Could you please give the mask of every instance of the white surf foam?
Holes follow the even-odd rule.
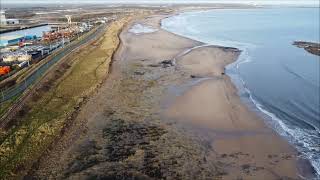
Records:
[[[309,130],[305,130],[297,127],[292,127],[284,123],[284,121],[279,118],[274,114],[266,110],[263,105],[258,102],[252,95],[245,82],[240,75],[239,69],[241,65],[251,62],[250,51],[254,50],[257,46],[253,44],[239,42],[226,40],[213,39],[209,41],[191,35],[187,32],[189,28],[184,29],[182,34],[179,30],[170,29],[170,26],[175,25],[174,27],[177,27],[177,24],[186,23],[182,27],[188,27],[186,19],[178,15],[179,16],[173,16],[169,22],[169,18],[165,18],[166,22],[162,22],[162,28],[173,33],[193,39],[207,44],[203,46],[214,45],[225,46],[229,47],[233,47],[237,48],[242,51],[240,56],[237,61],[227,66],[227,73],[230,76],[232,80],[236,85],[238,89],[241,94],[243,93],[248,95],[247,99],[248,98],[253,105],[254,108],[261,112],[265,115],[269,117],[270,121],[266,122],[273,127],[276,131],[280,135],[287,138],[291,144],[293,144],[302,155],[302,157],[308,159],[316,172],[316,179],[320,179],[320,169],[319,144],[313,144],[314,138],[318,136],[320,132],[316,131]],[[191,29],[193,33],[197,30]],[[230,75],[228,72],[233,72]],[[184,54],[189,52],[183,52]]]
[[[152,27],[140,24],[136,24],[132,26],[129,30],[130,33],[139,34],[148,33],[152,33],[157,31],[159,30]]]
[[[257,100],[252,96],[252,93],[247,86],[245,82],[241,77],[239,71],[240,65],[251,62],[252,60],[249,54],[249,49],[252,50],[252,46],[251,48],[245,47],[247,48],[242,48],[242,54],[237,61],[227,67],[230,69],[234,68],[236,69],[234,74],[230,76],[234,82],[241,82],[239,83],[235,83],[239,91],[243,91],[249,96],[247,96],[254,105],[258,110],[269,117],[266,119],[268,124],[280,135],[287,138],[291,144],[293,144],[301,154],[302,158],[308,159],[315,170],[316,171],[316,175],[315,179],[320,179],[320,159],[319,155],[320,151],[319,148],[319,144],[314,144],[314,138],[317,138],[320,132],[316,130],[309,130],[303,129],[296,127],[291,126],[287,124],[281,119],[274,114],[265,109],[265,107]],[[236,43],[234,47],[238,47]]]

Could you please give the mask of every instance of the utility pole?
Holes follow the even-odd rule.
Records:
[[[2,100],[3,103],[4,101],[4,95],[3,90],[1,90]],[[1,104],[2,106],[2,103]]]
[[[24,81],[25,89],[27,89],[27,85],[26,80]]]

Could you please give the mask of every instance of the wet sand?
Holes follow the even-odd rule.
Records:
[[[230,165],[226,167],[227,171],[232,172],[222,177],[225,179],[236,179],[240,177],[247,179],[276,179],[280,177],[286,177],[297,178],[297,162],[295,158],[296,154],[292,147],[284,140],[279,137],[274,131],[267,127],[262,119],[248,109],[241,101],[234,86],[228,76],[224,75],[224,67],[229,64],[235,61],[239,54],[236,50],[232,49],[227,52],[225,48],[209,47],[198,48],[177,59],[177,63],[179,68],[203,80],[198,83],[194,84],[181,95],[178,96],[174,102],[170,104],[164,112],[166,118],[189,124],[194,130],[198,129],[198,133],[208,139],[213,149],[215,158]]]
[[[297,153],[289,144],[264,124],[263,120],[243,104],[228,76],[224,74],[224,67],[236,60],[240,52],[235,49],[211,46],[205,46],[201,47],[203,43],[175,35],[160,29],[160,20],[166,16],[158,15],[133,22],[120,34],[121,45],[114,57],[111,72],[98,91],[81,109],[73,125],[50,155],[35,168],[32,176],[40,178],[66,178],[71,179],[98,178],[125,179],[131,178],[150,179],[285,179],[298,179]],[[136,23],[151,26],[156,32],[144,34],[135,34],[128,32],[129,28]]]

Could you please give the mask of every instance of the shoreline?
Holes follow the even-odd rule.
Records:
[[[251,112],[255,113],[264,123],[267,127],[274,131],[278,136],[286,141],[297,153],[299,157],[298,159],[299,163],[299,168],[303,169],[304,173],[298,176],[305,178],[311,178],[313,179],[319,177],[316,175],[319,175],[314,166],[311,158],[309,154],[304,154],[299,147],[295,146],[296,141],[292,135],[283,135],[287,133],[286,127],[276,115],[263,108],[263,107],[257,100],[252,97],[250,90],[246,88],[246,84],[236,71],[239,65],[243,63],[247,63],[246,57],[241,57],[247,50],[248,47],[245,46],[242,48],[230,45],[231,42],[226,42],[226,45],[221,45],[222,41],[218,45],[201,41],[196,38],[183,36],[182,34],[171,32],[166,29],[162,29],[175,35],[190,39],[199,42],[203,43],[203,47],[211,46],[219,48],[231,48],[238,49],[241,53],[237,59],[237,60],[225,66],[226,74],[230,79],[232,84],[233,84],[242,103],[249,108]],[[164,19],[169,18],[173,16],[179,15],[186,12],[183,11],[164,18]],[[196,12],[210,11],[215,9],[210,9],[208,10],[197,10]],[[312,53],[305,49],[308,53]],[[305,155],[302,158],[301,154]],[[313,45],[317,43],[311,43]],[[265,6],[261,8],[266,8]]]
[[[161,28],[161,20],[157,25],[159,26],[155,28],[159,28],[159,30],[165,31],[170,34],[178,38],[185,39],[187,39],[195,43],[192,47],[188,48],[187,48],[179,53],[175,56],[174,55],[173,61],[174,61],[178,58],[183,57],[193,52],[193,50],[195,51],[199,49],[206,47],[218,49],[224,49],[222,50],[231,49],[228,47],[219,46],[207,44],[190,38],[181,36],[165,30]],[[191,133],[195,133],[197,130],[198,132],[197,127],[195,129],[194,124],[193,124],[191,128]],[[190,127],[190,124],[183,124],[181,130],[182,129],[186,130],[185,128],[189,129],[188,128]],[[236,88],[231,82],[229,78],[227,77],[230,86],[231,85],[233,88],[233,90],[236,90]],[[293,152],[290,153],[295,153],[295,151],[292,146],[287,147]],[[237,155],[237,153],[230,153],[230,156],[235,156],[239,155],[239,151]],[[275,132],[272,132],[272,133],[277,140],[278,136]],[[263,176],[268,177],[272,179],[272,176],[268,176],[267,174],[263,173]],[[123,44],[124,40],[121,40],[121,46],[125,46],[127,45]],[[254,169],[258,169],[261,167],[253,167],[253,170]],[[202,83],[202,82],[198,84],[194,84],[194,86],[197,86]],[[208,76],[209,80],[205,80],[203,81],[208,81],[210,80],[210,76]],[[227,174],[226,179],[230,178]],[[286,142],[282,141],[283,143],[288,145]],[[247,170],[245,166],[246,171],[251,168],[250,166]],[[180,123],[182,122],[172,122],[175,123]],[[214,157],[215,161],[217,158],[218,157]],[[179,130],[179,127],[181,124],[177,126]],[[232,175],[231,174],[231,178],[234,178],[236,177],[232,177]],[[222,156],[225,156],[225,154],[222,154]],[[231,63],[235,62],[234,60],[233,62],[229,62]],[[270,129],[268,129],[272,131],[274,130]],[[148,35],[148,33],[144,34],[147,35]],[[173,96],[169,97],[172,98],[173,98]],[[176,121],[180,121],[178,120],[173,120]],[[262,120],[261,123],[264,123]],[[190,132],[188,129],[187,132]],[[140,34],[140,36],[144,36],[142,35]],[[121,52],[117,52],[120,53],[121,55]],[[167,17],[166,15],[165,19]],[[168,122],[171,123],[171,121]],[[230,63],[226,64],[227,65]],[[208,140],[203,140],[206,141]],[[240,155],[241,157],[241,152]],[[149,23],[148,25],[150,25]],[[151,32],[150,34],[152,34]],[[197,74],[196,76],[198,76]],[[186,91],[188,91],[187,89]],[[246,156],[245,154],[244,156]],[[277,156],[276,154],[275,156]],[[230,163],[229,161],[228,163]],[[295,164],[297,164],[296,162]],[[242,166],[241,164],[240,166]],[[285,166],[287,166],[286,164]],[[234,168],[233,170],[235,170]],[[197,44],[199,45],[196,45]],[[176,70],[176,67],[175,68]],[[218,158],[219,160],[219,157]]]
[[[223,74],[225,65],[234,62],[239,55],[228,48],[211,46],[188,50],[203,45],[203,43],[168,32],[160,28],[161,15],[154,15],[147,18],[132,21],[120,32],[120,45],[113,57],[112,65],[108,77],[97,91],[80,110],[74,122],[84,123],[84,130],[78,138],[78,131],[69,132],[67,136],[74,137],[63,152],[56,154],[54,158],[40,164],[35,173],[34,177],[69,178],[103,177],[112,178],[153,178],[157,179],[170,178],[176,179],[215,178],[223,179],[238,178],[265,178],[269,179],[286,178],[300,179],[297,170],[296,152],[271,129],[266,129],[261,120],[242,103],[230,78]],[[156,33],[136,34],[127,32],[136,22],[155,26],[159,29]],[[183,115],[187,114],[186,118],[179,118],[167,112],[182,104],[191,106],[181,108]],[[198,121],[197,115],[207,114],[209,119],[218,115],[227,122],[215,117],[216,122],[206,121]],[[233,126],[232,113],[238,113],[242,116],[239,126]],[[194,57],[205,60],[205,65],[192,65]],[[192,86],[187,85],[204,77],[210,78]],[[205,100],[209,98],[208,104],[194,100]],[[162,106],[166,99],[171,99],[167,105]],[[223,116],[225,112],[230,112],[231,116]],[[233,140],[229,137],[237,138],[240,135],[242,139]],[[190,94],[197,97],[190,100]],[[225,107],[220,113],[219,106]],[[205,108],[213,106],[215,110]],[[169,93],[170,86],[174,93]],[[172,62],[175,58],[177,66]],[[191,114],[197,111],[201,114]],[[214,114],[209,113],[214,110]],[[213,65],[214,69],[209,68]],[[246,121],[249,117],[250,122]]]
[[[291,146],[294,151],[300,153],[292,143],[290,138],[283,135],[275,129],[277,125],[273,125],[275,122],[269,122],[270,120],[274,121],[274,117],[275,115],[265,110],[259,106],[260,104],[249,95],[249,97],[242,97],[239,93],[241,91],[245,91],[250,94],[249,90],[244,87],[245,83],[238,84],[241,82],[236,82],[237,80],[244,81],[239,77],[234,77],[234,75],[227,72],[232,68],[229,66],[235,66],[239,65],[242,61],[239,55],[235,61],[225,65],[226,74],[230,80],[232,84],[237,91],[237,93],[243,104],[249,108],[252,113],[254,113],[263,120],[263,123],[269,128],[277,135],[281,138],[284,138],[289,145]],[[180,37],[189,39],[194,41],[203,43],[202,45],[198,46],[188,49],[177,56],[183,56],[187,54],[196,49],[204,47],[211,47],[227,49],[231,48],[237,50],[242,54],[242,50],[235,47],[229,46],[211,44],[194,39],[191,37],[187,37],[180,34],[175,33],[162,28],[162,20],[181,14],[187,11],[183,11],[171,15],[166,17],[161,20],[159,24],[161,29],[168,32]],[[300,179],[301,178],[316,178],[316,172],[310,160],[305,158],[297,157],[297,162],[300,163],[298,167],[300,171],[304,171],[303,173],[298,175]],[[193,84],[189,86],[191,87],[196,86],[200,84],[204,81],[210,80],[210,77],[196,77],[200,78],[198,83]],[[207,10],[196,10],[196,12],[209,11],[214,9],[209,9]]]

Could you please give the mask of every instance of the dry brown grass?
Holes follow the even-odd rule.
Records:
[[[83,97],[87,96],[94,91],[99,84],[106,76],[109,70],[109,65],[111,61],[112,55],[118,46],[119,43],[118,34],[124,24],[126,24],[131,18],[126,17],[110,24],[103,37],[85,49],[79,52],[79,54],[73,57],[70,64],[71,66],[64,74],[53,82],[49,83],[48,88],[40,89],[41,96],[30,101],[26,106],[33,107],[21,117],[17,117],[20,123],[6,132],[2,133],[0,141],[0,178],[14,178],[21,177],[41,155],[56,138],[59,137],[60,133],[66,124],[66,122],[71,113],[75,111],[83,101]]]

